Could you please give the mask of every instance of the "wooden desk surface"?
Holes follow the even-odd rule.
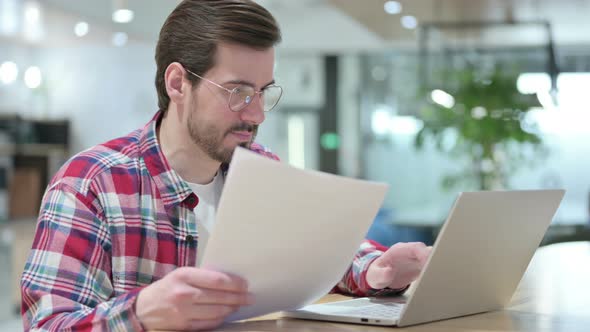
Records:
[[[435,331],[439,332],[472,331],[528,331],[532,332],[555,331],[575,331],[586,332],[590,331],[590,242],[570,242],[551,245],[538,249],[509,306],[504,310],[395,329],[394,331]],[[281,318],[279,314],[273,314],[242,322],[227,324],[217,331],[368,331],[366,332],[392,330],[388,327],[377,327],[365,325],[330,323],[285,318]],[[346,298],[339,295],[329,295],[322,299],[327,302]]]

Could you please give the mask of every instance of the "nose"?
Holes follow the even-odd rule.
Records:
[[[241,120],[245,122],[250,124],[257,125],[261,124],[265,119],[265,115],[262,98],[259,96],[255,96],[253,101],[243,109],[240,112],[240,116]]]

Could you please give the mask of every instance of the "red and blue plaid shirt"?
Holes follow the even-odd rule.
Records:
[[[126,331],[143,329],[134,311],[134,302],[141,289],[180,266],[195,266],[197,253],[197,225],[193,209],[198,203],[198,199],[183,179],[169,166],[157,140],[156,129],[162,114],[158,113],[143,129],[138,129],[127,136],[110,141],[80,153],[68,161],[53,178],[43,198],[34,241],[21,281],[23,322],[25,330],[57,331],[68,330],[100,331],[107,330]],[[356,295],[369,295],[373,292],[365,281],[367,266],[384,250],[374,243],[365,241],[356,255],[350,269],[334,291]],[[276,156],[257,144],[253,144],[251,150],[277,160]]]

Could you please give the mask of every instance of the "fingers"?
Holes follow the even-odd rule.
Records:
[[[432,247],[423,245],[419,246],[415,246],[413,251],[415,256],[416,260],[421,263],[424,264],[430,255]]]
[[[371,264],[367,273],[367,281],[372,288],[382,288],[386,286],[393,288],[401,288],[412,282],[418,277],[428,258],[432,249],[421,242],[412,242],[408,243],[397,243],[392,246]]]
[[[190,286],[197,288],[203,288],[222,291],[244,293],[248,291],[248,285],[246,280],[237,276],[217,271],[197,268],[184,267],[178,269],[179,277]]]
[[[418,260],[422,256],[421,253],[426,247],[425,243],[419,242],[400,242],[393,245],[381,256],[385,262],[394,263],[394,262],[411,260],[413,259]]]
[[[213,320],[197,320],[189,321],[187,325],[184,329],[187,330],[195,331],[208,330],[212,330],[218,327],[223,324],[223,319],[217,319]]]
[[[400,249],[402,248],[410,252],[409,256],[414,256],[416,260],[421,261],[425,261],[428,257],[432,248],[431,246],[426,246],[424,243],[420,242],[409,242],[407,243],[399,243],[401,248]]]
[[[396,280],[396,275],[398,270],[388,266],[389,267],[370,266],[368,271],[366,277],[367,282],[371,288],[376,289],[381,289],[386,287],[391,284],[392,280]]]
[[[211,304],[203,305],[199,304],[190,306],[190,313],[187,313],[188,318],[192,321],[201,320],[210,320],[214,321],[219,320],[223,320],[227,316],[237,311],[239,307],[235,306],[221,305],[209,305]]]
[[[237,306],[248,305],[253,304],[254,300],[252,295],[248,293],[240,292],[231,292],[200,288],[195,288],[191,303],[196,304],[201,304],[222,305]]]
[[[224,318],[236,311],[239,307],[253,303],[253,297],[247,292],[248,284],[244,279],[230,274],[192,267],[182,267],[173,271],[161,279],[143,289],[138,295],[135,310],[138,317],[147,330],[162,329],[189,329],[194,330],[213,329],[222,324]]]

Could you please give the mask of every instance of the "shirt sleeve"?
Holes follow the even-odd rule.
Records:
[[[354,257],[352,264],[338,284],[333,288],[331,292],[355,296],[390,296],[403,294],[409,287],[409,285],[401,289],[393,289],[389,288],[379,289],[374,289],[369,286],[366,280],[366,276],[369,265],[383,253],[388,248],[372,240],[365,240],[361,245]]]
[[[22,306],[21,310],[25,331],[60,331],[64,330],[87,331],[138,331],[143,329],[139,320],[135,314],[134,304],[141,287],[115,296],[111,277],[110,237],[108,228],[98,204],[98,199],[90,194],[85,195],[64,184],[58,184],[48,190],[44,197],[33,243],[21,280]]]

